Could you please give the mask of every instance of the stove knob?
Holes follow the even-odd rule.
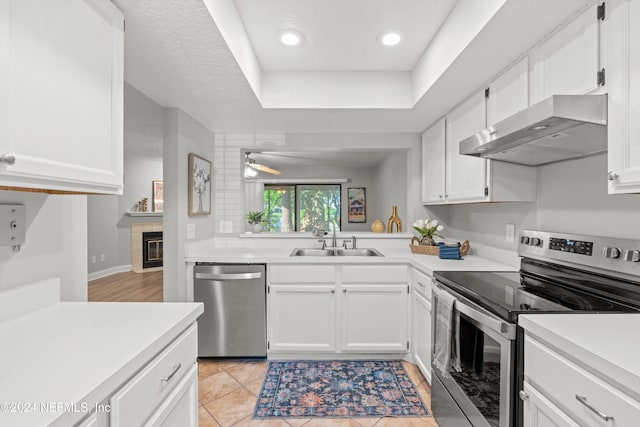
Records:
[[[520,240],[520,243],[523,244],[529,244],[529,240],[530,240],[528,236],[522,236]]]
[[[619,258],[620,254],[621,253],[619,248],[613,247],[605,247],[603,251],[603,255],[605,258],[614,259]]]
[[[636,250],[625,250],[623,257],[624,261],[636,262],[640,262],[640,251]]]
[[[538,247],[542,245],[542,240],[534,237],[534,238],[531,239],[530,244],[532,246],[536,246]]]

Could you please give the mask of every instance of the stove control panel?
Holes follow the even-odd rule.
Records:
[[[581,255],[592,256],[593,252],[593,242],[560,238],[556,238],[552,237],[549,241],[549,249],[554,250],[579,254]]]
[[[629,274],[640,277],[640,240],[614,238],[532,230],[520,230],[518,242],[518,255],[527,257],[538,258],[559,262],[565,262],[588,268],[608,270],[617,274]]]

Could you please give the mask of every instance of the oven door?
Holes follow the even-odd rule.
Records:
[[[433,363],[432,409],[441,427],[513,427],[515,346],[516,325],[503,320],[457,293],[439,282],[434,282],[432,321],[432,361],[436,356],[435,349],[446,339],[453,339],[457,333],[458,337],[453,341],[459,350],[458,364],[453,363],[444,372]],[[453,325],[446,325],[438,321],[438,310],[444,310],[443,305],[438,296],[444,291],[456,297],[453,313]],[[455,370],[452,365],[459,365],[460,371]]]

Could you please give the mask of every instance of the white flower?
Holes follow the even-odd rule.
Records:
[[[438,225],[437,227],[437,231],[442,231],[444,228],[444,226],[442,225]]]
[[[420,228],[423,228],[425,225],[425,221],[421,219],[420,218],[417,222],[417,226]]]
[[[418,223],[416,220],[412,225],[412,226],[417,227],[419,227]]]
[[[438,225],[438,221],[436,220],[432,220],[431,222],[431,226],[436,226]]]

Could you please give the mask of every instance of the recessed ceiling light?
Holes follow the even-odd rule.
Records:
[[[290,30],[280,32],[279,39],[281,43],[287,46],[297,46],[301,44],[303,40],[302,34],[296,31]]]
[[[381,40],[382,44],[386,46],[394,46],[398,44],[401,40],[401,36],[397,33],[393,32],[391,32],[383,35],[382,34]]]

